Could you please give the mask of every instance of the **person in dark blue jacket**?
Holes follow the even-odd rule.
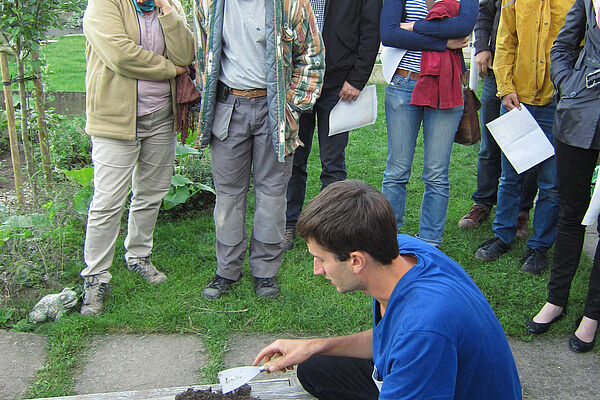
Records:
[[[539,334],[548,331],[551,325],[565,316],[570,287],[578,266],[582,250],[585,231],[582,221],[590,202],[590,188],[593,172],[598,160],[600,145],[600,22],[598,17],[600,2],[592,0],[575,0],[551,50],[551,78],[560,96],[556,111],[553,132],[556,155],[560,212],[553,260],[546,304],[526,325],[530,333]],[[576,352],[587,352],[593,348],[600,316],[600,242],[596,249],[583,316],[576,331],[569,340],[569,347]],[[585,39],[583,47],[580,42]]]
[[[406,202],[406,186],[409,180],[419,129],[423,127],[424,156],[422,178],[425,187],[421,206],[419,231],[417,237],[435,246],[441,244],[449,197],[448,169],[453,141],[463,112],[463,105],[447,109],[410,105],[412,93],[419,75],[421,52],[425,50],[440,51],[465,47],[478,15],[478,0],[461,0],[458,16],[442,20],[424,21],[429,9],[426,0],[388,0],[384,3],[380,23],[382,45],[406,50],[397,67],[396,72],[385,91],[385,105],[388,134],[388,155],[381,191],[391,204],[395,214],[398,229],[402,228]]]
[[[346,336],[276,341],[262,350],[255,359],[255,365],[278,354],[283,356],[267,364],[268,371],[284,370],[298,364],[298,378],[305,389],[319,399],[365,400],[440,399],[508,400],[521,399],[521,387],[515,363],[504,331],[484,296],[461,266],[433,246],[411,236],[397,235],[394,213],[389,203],[378,190],[360,181],[348,180],[331,184],[309,203],[300,216],[297,227],[298,235],[306,240],[309,251],[314,258],[314,275],[323,275],[342,293],[358,290],[373,298],[373,329]]]

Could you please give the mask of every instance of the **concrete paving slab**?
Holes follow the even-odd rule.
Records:
[[[109,335],[96,338],[87,353],[84,365],[75,375],[75,394],[101,393],[161,388],[178,386],[193,385],[199,382],[199,369],[206,364],[205,348],[201,338],[197,336],[181,335]]]
[[[237,333],[232,334],[228,342],[228,351],[224,359],[225,368],[232,368],[242,366],[252,365],[255,358],[259,351],[277,339],[284,338],[294,338],[294,336],[281,334],[267,335],[243,334]],[[254,380],[262,380],[283,378],[296,377],[296,369],[287,372],[263,373],[259,374]]]
[[[531,400],[581,400],[600,399],[600,358],[600,354],[595,351],[583,354],[578,354],[571,351],[568,346],[568,336],[562,337],[541,336],[535,337],[530,343],[517,339],[509,339],[510,344],[520,377],[524,393],[524,399]]]
[[[43,365],[46,356],[45,349],[47,341],[45,336],[35,334],[14,332],[0,330],[0,399],[12,400],[21,398],[23,393],[27,390],[31,382],[34,378],[37,369]]]

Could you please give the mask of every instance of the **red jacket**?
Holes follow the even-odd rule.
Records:
[[[453,50],[447,49],[443,51],[423,51],[421,57],[420,74],[412,94],[411,104],[421,106],[444,109],[454,108],[463,104],[463,99],[461,81],[461,60],[462,54],[461,50]],[[443,19],[458,16],[460,4],[457,0],[442,0],[435,3],[428,13],[426,20]]]

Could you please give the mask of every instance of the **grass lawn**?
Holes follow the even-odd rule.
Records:
[[[123,252],[124,228],[119,239],[113,267],[112,291],[107,300],[105,314],[87,319],[74,312],[57,322],[40,325],[33,331],[49,336],[48,359],[28,393],[29,397],[46,397],[73,394],[72,375],[93,335],[109,333],[176,333],[199,334],[205,341],[209,354],[209,363],[202,371],[202,383],[215,383],[217,372],[221,369],[229,335],[233,332],[277,333],[282,332],[306,335],[336,335],[356,332],[371,327],[371,300],[360,293],[340,295],[323,277],[313,277],[312,260],[303,242],[298,240],[294,248],[285,254],[278,278],[282,288],[281,295],[273,300],[258,299],[254,294],[249,266],[244,264],[244,275],[222,299],[211,301],[201,298],[200,291],[215,273],[216,263],[214,252],[215,235],[211,209],[201,209],[183,218],[160,215],[154,238],[153,262],[170,277],[164,285],[150,286],[124,269]],[[524,242],[517,242],[510,252],[497,261],[486,263],[473,258],[477,245],[492,236],[491,219],[476,230],[464,231],[457,228],[457,221],[472,207],[471,195],[475,188],[478,145],[467,147],[455,144],[450,167],[451,190],[447,221],[441,250],[459,262],[471,276],[486,296],[508,335],[526,338],[524,323],[545,301],[549,271],[538,277],[520,274],[520,258],[525,250]],[[351,132],[346,155],[348,178],[360,179],[380,189],[386,158],[386,128],[383,104],[383,85],[378,85],[379,113],[377,124]],[[83,90],[75,83],[80,81],[84,70],[82,38],[64,38],[44,49],[52,75],[49,87],[53,90]],[[66,254],[61,281],[66,286],[80,287],[79,271],[82,267],[83,223],[73,222],[59,249]],[[422,141],[420,137],[409,185],[404,232],[413,235],[418,231],[419,208],[424,189],[420,179],[422,164]],[[591,262],[585,255],[571,291],[570,310],[568,317],[557,323],[549,334],[564,334],[571,331],[576,318],[583,308]],[[316,195],[320,189],[319,175],[318,144],[316,140],[309,161],[308,200]],[[36,300],[11,299],[0,305],[0,310],[12,307],[23,315]],[[80,61],[75,67],[62,64],[63,58]],[[247,215],[253,215],[253,200],[250,196]],[[78,54],[63,57],[67,51]],[[54,46],[65,46],[55,52]]]

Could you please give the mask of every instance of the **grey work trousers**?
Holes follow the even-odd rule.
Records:
[[[124,204],[131,186],[132,194],[129,210],[127,235],[124,244],[127,251],[125,257],[129,264],[135,259],[149,256],[152,249],[154,227],[162,199],[169,191],[173,169],[175,150],[174,120],[171,103],[154,113],[137,118],[137,136],[135,140],[121,140],[92,136],[92,159],[94,167],[94,195],[89,209],[84,250],[85,269],[80,273],[84,279],[93,276],[97,277],[101,283],[108,283],[112,276],[108,271],[112,263]]]
[[[267,278],[274,277],[280,268],[283,250],[281,246],[285,227],[286,197],[287,183],[291,175],[292,157],[287,157],[284,163],[278,162],[269,131],[267,97],[249,99],[225,93],[217,99],[210,146],[212,161],[213,180],[216,192],[216,203],[214,213],[216,236],[217,275],[236,281],[240,278],[242,266],[247,248],[249,253],[248,257],[252,275],[259,278]],[[249,189],[251,169],[255,194],[255,208],[252,232],[248,249],[248,240],[245,225],[247,193]]]

